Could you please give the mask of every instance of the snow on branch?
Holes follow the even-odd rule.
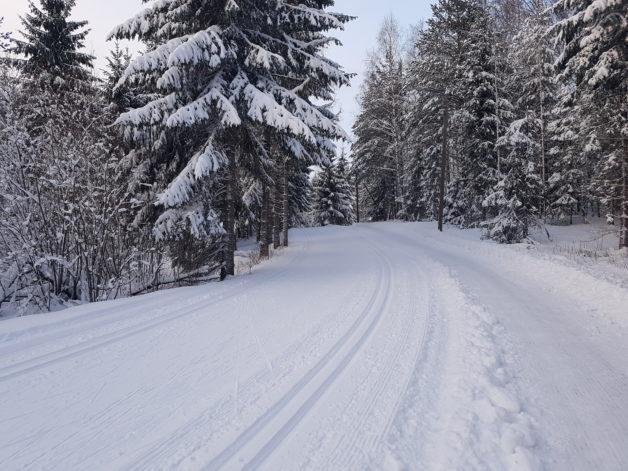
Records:
[[[223,125],[228,126],[237,126],[241,124],[241,119],[237,110],[225,95],[225,84],[221,76],[219,75],[211,81],[208,87],[209,91],[191,103],[177,110],[167,121],[167,126],[172,127],[192,125],[202,121],[208,120],[213,117],[210,113],[213,107],[218,111]]]
[[[167,189],[157,196],[156,204],[169,208],[177,207],[189,201],[190,197],[194,192],[194,186],[198,181],[216,171],[228,160],[223,152],[215,147],[213,135],[206,145],[203,151],[193,156],[186,166],[172,182]]]
[[[151,126],[163,123],[166,118],[174,110],[177,96],[173,93],[153,101],[141,108],[135,109],[122,114],[115,122],[116,125],[131,125],[136,127],[141,126]]]
[[[192,36],[185,42],[176,47],[170,54],[168,58],[167,65],[171,67],[185,65],[194,65],[202,62],[206,64],[211,68],[215,68],[219,66],[226,54],[226,49],[221,37],[222,31],[219,26],[212,26],[206,30],[198,32]]]

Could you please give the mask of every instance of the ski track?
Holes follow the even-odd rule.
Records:
[[[210,295],[197,296],[191,299],[183,300],[183,308],[174,308],[168,305],[164,306],[163,292],[159,293],[158,300],[142,306],[131,312],[125,310],[112,314],[110,308],[103,308],[87,316],[57,325],[47,326],[43,329],[38,329],[6,335],[0,348],[0,358],[13,359],[31,355],[37,345],[64,345],[59,348],[18,362],[16,361],[0,368],[0,381],[33,371],[59,361],[65,360],[151,330],[162,325],[196,314],[226,299],[235,298],[247,289],[253,290],[262,288],[277,278],[288,273],[288,266],[253,282],[248,280],[233,287],[229,286],[225,293],[220,293],[216,299],[209,299]],[[138,311],[151,313],[145,318],[133,323]],[[70,323],[71,328],[58,332]],[[27,339],[20,342],[20,338],[27,335]],[[11,351],[11,357],[2,354]],[[303,254],[305,250],[301,249],[297,254]],[[100,332],[102,326],[107,333]],[[71,341],[78,336],[77,341]],[[116,323],[119,318],[122,322]]]
[[[461,237],[458,233],[437,234],[431,225],[387,223],[294,231],[294,246],[255,269],[252,275],[199,287],[165,291],[141,297],[74,308],[65,312],[0,322],[0,470],[182,469],[187,470],[509,470],[628,470],[628,349],[624,331],[610,320],[621,318],[611,301],[581,303],[582,292],[572,293],[561,284],[503,263],[543,264],[530,256]],[[614,300],[628,299],[628,294],[619,287]],[[606,293],[611,287],[595,281]],[[572,280],[587,278],[574,272]]]

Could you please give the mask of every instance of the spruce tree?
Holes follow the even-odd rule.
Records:
[[[311,205],[310,196],[312,189],[312,184],[310,178],[310,168],[305,164],[296,163],[289,167],[288,185],[289,213],[289,223],[290,227],[303,227],[308,225],[308,215],[311,211]]]
[[[556,87],[553,80],[555,52],[546,33],[550,20],[542,1],[536,0],[526,19],[518,26],[522,29],[517,33],[511,32],[506,56],[507,62],[501,69],[506,72],[502,96],[513,96],[513,119],[498,139],[496,149],[500,153],[499,180],[483,204],[494,213],[494,218],[483,224],[487,229],[487,236],[505,243],[519,242],[527,236],[529,226],[534,225],[538,216],[546,213],[545,190],[547,181],[550,119],[556,103]]]
[[[407,113],[407,129],[406,134],[409,146],[407,167],[412,179],[406,184],[408,199],[417,219],[436,219],[438,213],[439,187],[440,176],[444,171],[447,182],[455,180],[449,187],[449,193],[460,199],[461,212],[466,208],[466,198],[453,189],[458,185],[462,190],[464,182],[458,176],[458,166],[464,146],[462,127],[458,118],[460,107],[459,101],[450,99],[463,97],[462,85],[468,81],[464,65],[477,6],[475,0],[440,0],[432,5],[432,17],[426,21],[425,27],[418,32],[414,45],[414,50],[409,68],[408,86],[412,107]],[[443,97],[447,97],[452,118],[449,128],[449,157],[446,168],[442,168],[442,152],[444,124]],[[453,197],[448,197],[449,214],[453,220],[455,212]]]
[[[628,133],[625,124],[628,119],[628,106],[626,100],[628,85],[626,66],[628,58],[626,19],[625,12],[628,4],[625,0],[611,1],[585,0],[559,0],[552,10],[563,18],[552,28],[562,47],[562,52],[558,58],[559,79],[568,87],[571,83],[573,96],[568,99],[573,103],[585,103],[593,113],[588,123],[580,123],[579,134],[588,136],[595,134],[601,162],[597,165],[596,186],[594,190],[599,192],[611,213],[611,220],[618,215],[621,228],[620,247],[628,247],[628,154],[626,143]]]
[[[336,206],[339,212],[343,214],[344,224],[349,225],[355,223],[354,200],[352,189],[349,179],[349,165],[343,150],[334,163],[335,185],[335,195],[337,202]]]
[[[509,52],[509,62],[512,68],[507,86],[511,96],[516,97],[513,102],[515,120],[506,134],[512,137],[521,132],[521,137],[515,139],[514,148],[520,148],[525,154],[524,158],[534,163],[539,172],[544,197],[539,210],[545,215],[547,208],[546,195],[549,167],[550,134],[549,129],[550,123],[555,117],[554,113],[557,103],[558,88],[554,80],[555,72],[553,64],[556,58],[556,49],[547,33],[551,20],[544,0],[534,0],[529,16],[522,25],[522,30],[513,37],[513,42]],[[524,141],[529,144],[523,149],[520,143]],[[504,152],[510,152],[507,147]]]
[[[269,188],[273,183],[273,170],[286,155],[298,159],[303,156],[311,163],[326,163],[334,147],[331,141],[345,136],[333,118],[310,101],[310,96],[329,101],[335,87],[348,84],[349,76],[336,64],[321,55],[322,48],[336,40],[325,35],[328,30],[340,27],[351,18],[344,15],[329,13],[325,9],[334,3],[329,1],[298,2],[234,0],[228,2],[183,0],[175,3],[158,2],[114,30],[111,37],[141,40],[151,46],[148,52],[136,59],[127,70],[124,80],[134,80],[155,90],[157,97],[144,107],[122,114],[118,121],[133,141],[145,185],[150,185],[151,191],[144,199],[149,206],[156,202],[159,208],[154,228],[158,237],[177,239],[189,234],[207,244],[217,237],[223,237],[226,273],[233,274],[234,267],[236,207],[240,196],[237,181],[238,167],[245,167]]]
[[[450,186],[448,220],[464,227],[474,227],[487,217],[484,201],[500,178],[500,165],[497,146],[498,137],[503,133],[504,122],[510,111],[510,105],[505,98],[497,96],[497,91],[501,86],[495,73],[496,67],[496,57],[490,33],[494,27],[487,9],[478,2],[468,2],[469,14],[473,19],[470,25],[470,32],[465,42],[466,56],[461,65],[463,78],[457,91],[464,101],[455,118],[462,127],[463,148],[457,166],[457,171]]]
[[[138,107],[140,104],[132,87],[127,84],[122,84],[118,85],[130,63],[132,58],[128,49],[122,49],[118,40],[116,41],[109,55],[106,59],[107,65],[103,72],[104,74],[103,86],[106,98],[109,103],[113,105],[118,114],[128,111],[129,109]]]
[[[529,228],[535,225],[540,212],[542,184],[535,165],[529,154],[534,147],[526,135],[518,130],[518,126],[525,126],[526,120],[514,121],[500,142],[504,152],[498,181],[483,202],[483,207],[491,209],[495,216],[491,219],[480,224],[486,228],[485,236],[502,243],[513,243],[520,242],[528,236]]]
[[[12,61],[14,65],[31,77],[36,77],[51,85],[75,88],[83,86],[85,81],[91,81],[91,72],[87,69],[92,67],[93,57],[81,51],[86,37],[89,31],[85,27],[88,21],[70,21],[69,17],[75,4],[75,0],[40,0],[41,7],[37,6],[33,0],[29,0],[29,12],[22,19],[23,29],[22,34],[23,40],[13,38],[10,52],[23,57]]]
[[[354,221],[354,217],[352,201],[351,189],[347,179],[347,162],[343,154],[332,165],[323,165],[320,172],[316,176],[313,183],[313,220],[314,224],[319,226],[336,225],[351,225]]]
[[[557,95],[558,101],[553,110],[553,118],[548,127],[550,141],[548,169],[549,173],[547,188],[548,213],[554,222],[567,222],[571,224],[576,213],[579,205],[585,199],[585,170],[587,162],[584,150],[585,144],[584,135],[581,134],[583,122],[589,124],[590,118],[581,103],[575,103],[573,93],[565,86]]]

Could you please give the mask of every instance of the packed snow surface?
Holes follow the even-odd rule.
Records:
[[[627,470],[628,465],[628,291],[621,280],[599,277],[595,272],[548,253],[523,246],[505,247],[479,240],[477,232],[451,229],[440,235],[431,224],[388,223],[300,230],[292,235],[293,246],[253,270],[252,274],[205,286],[165,291],[137,298],[83,306],[58,313],[0,321],[0,469],[5,470],[135,470],[178,469],[186,470],[251,469],[282,470]]]

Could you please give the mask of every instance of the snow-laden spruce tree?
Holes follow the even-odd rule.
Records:
[[[323,165],[320,172],[315,177],[313,183],[313,205],[313,223],[318,226],[335,225],[351,225],[354,221],[353,199],[351,191],[351,187],[348,181],[347,166],[346,159],[342,153],[331,165]]]
[[[485,236],[501,243],[517,243],[527,238],[530,227],[535,225],[539,214],[542,200],[542,183],[533,159],[530,154],[531,150],[536,148],[535,144],[526,133],[517,127],[527,125],[527,120],[517,120],[508,129],[505,135],[499,141],[498,146],[503,152],[499,180],[494,186],[483,202],[484,207],[490,210],[494,217],[480,224],[485,228]]]
[[[336,40],[325,35],[326,31],[341,27],[350,17],[325,11],[333,1],[226,0],[175,0],[153,2],[148,8],[114,30],[111,37],[121,39],[139,39],[148,45],[148,51],[133,61],[121,82],[130,81],[154,92],[153,99],[145,106],[121,115],[118,122],[136,148],[130,158],[137,162],[137,187],[148,189],[140,196],[148,206],[156,204],[155,235],[160,238],[201,240],[206,245],[226,233],[224,258],[227,273],[232,274],[234,270],[236,204],[238,199],[237,168],[245,166],[266,184],[272,181],[273,172],[285,155],[315,163],[325,163],[334,149],[333,140],[345,136],[331,115],[312,103],[311,98],[330,100],[337,86],[348,84],[349,78],[338,65],[322,56],[322,48]]]
[[[548,155],[548,174],[546,194],[548,206],[548,216],[555,222],[565,222],[572,223],[579,206],[585,200],[587,191],[587,167],[589,167],[585,151],[587,139],[583,128],[591,124],[591,117],[588,106],[583,102],[575,102],[571,87],[563,87],[557,94],[558,101],[554,107],[552,114],[553,118],[548,125],[549,148]]]
[[[557,53],[552,41],[547,32],[551,22],[550,14],[546,10],[546,0],[534,0],[530,8],[529,15],[522,25],[522,29],[513,39],[509,52],[509,63],[512,68],[509,75],[507,86],[509,93],[513,98],[513,106],[514,120],[506,131],[507,140],[501,143],[507,146],[502,150],[507,154],[518,149],[522,153],[521,157],[534,163],[539,172],[544,197],[539,210],[545,215],[547,204],[545,200],[545,190],[548,179],[550,139],[548,130],[550,123],[555,116],[554,112],[557,102],[558,88],[554,79],[555,71],[553,66]],[[508,138],[513,141],[513,146],[507,147]],[[521,146],[526,141],[528,146]],[[520,132],[523,136],[517,137]]]
[[[550,142],[548,129],[556,101],[557,88],[553,79],[554,71],[553,64],[556,54],[551,42],[546,33],[551,20],[542,0],[535,0],[528,11],[528,16],[521,24],[521,31],[515,34],[511,31],[511,39],[506,56],[507,62],[503,68],[505,79],[502,96],[513,97],[512,120],[497,140],[496,150],[500,153],[499,180],[483,202],[484,207],[490,209],[494,217],[481,225],[487,228],[486,236],[504,243],[518,242],[527,237],[529,226],[534,225],[538,216],[545,213],[546,206],[544,197]]]
[[[481,224],[486,228],[485,236],[501,243],[519,243],[528,237],[529,228],[535,224],[538,216],[538,197],[541,186],[537,171],[533,163],[524,161],[516,158],[506,157],[503,162],[504,170],[501,174],[501,178],[493,190],[482,203],[487,207],[492,208],[497,215],[492,219]]]
[[[432,114],[426,111],[426,106],[429,102],[430,98],[421,88],[425,79],[423,72],[426,62],[421,50],[420,41],[423,31],[422,26],[414,29],[412,43],[408,53],[405,81],[406,97],[403,137],[404,141],[405,157],[403,180],[403,189],[404,209],[401,218],[412,221],[435,218],[437,213],[434,203],[437,195],[432,194],[437,185],[426,184],[424,180],[428,172],[425,166],[438,164],[439,159],[430,159],[426,156],[433,145],[434,138],[439,132],[439,124]],[[436,180],[439,175],[436,171]]]
[[[464,102],[453,118],[462,126],[463,149],[460,154],[456,173],[450,186],[448,198],[450,201],[447,218],[452,223],[466,227],[476,226],[488,216],[483,201],[489,195],[500,178],[500,165],[497,144],[498,137],[503,134],[504,124],[510,114],[511,106],[506,97],[498,95],[497,91],[503,88],[496,73],[496,56],[493,41],[494,24],[487,8],[479,2],[469,2],[467,7],[472,18],[469,35],[464,44],[466,54],[461,66],[462,79],[457,91]]]
[[[425,27],[418,32],[408,70],[407,86],[410,99],[410,106],[406,114],[407,168],[406,199],[408,203],[408,215],[421,219],[435,219],[438,212],[440,173],[445,172],[448,181],[457,177],[458,164],[465,149],[462,128],[456,118],[460,110],[460,103],[450,98],[462,96],[461,86],[466,83],[467,77],[464,66],[469,40],[478,4],[476,0],[440,0],[432,5],[432,17],[426,21]],[[448,128],[449,140],[449,160],[445,169],[441,168],[444,123],[443,116],[443,97],[447,97],[449,111],[452,118]],[[450,192],[460,199],[459,203],[448,200],[449,211],[453,213],[454,203],[466,207],[465,198],[450,188]],[[461,186],[463,180],[457,179]]]
[[[581,123],[578,135],[596,134],[595,146],[599,148],[598,154],[602,162],[597,167],[598,173],[595,178],[603,200],[612,212],[611,217],[619,216],[621,227],[620,247],[628,247],[628,153],[626,149],[628,112],[626,97],[628,82],[626,64],[628,60],[626,8],[628,4],[627,0],[558,0],[552,10],[563,18],[552,28],[563,50],[556,63],[560,72],[559,77],[567,86],[572,85],[573,97],[567,98],[575,107],[580,103],[586,103],[594,116],[586,123]],[[592,124],[597,130],[592,129]]]

